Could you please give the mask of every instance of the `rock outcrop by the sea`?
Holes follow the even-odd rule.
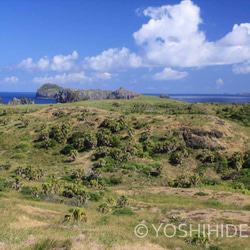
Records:
[[[96,89],[84,90],[75,89],[65,88],[60,91],[59,92],[56,97],[56,101],[60,103],[64,103],[81,101],[88,100],[93,100],[114,99],[132,99],[135,97],[139,96],[140,94],[134,92],[128,91],[125,88],[121,87],[121,88],[115,91],[108,91]]]
[[[0,104],[3,104],[2,99],[0,96]]]
[[[29,99],[31,98],[27,99],[28,98],[23,97],[20,99],[18,99],[14,97],[13,100],[8,102],[8,105],[24,105],[31,104],[35,104],[34,100]]]
[[[115,91],[108,91],[96,89],[83,90],[79,89],[67,88],[63,88],[58,85],[52,84],[44,84],[42,87],[37,90],[36,98],[54,98],[59,103],[65,103],[81,101],[88,100],[93,100],[114,99],[132,99],[135,97],[139,96],[140,94],[134,92],[128,91],[124,88],[122,87],[119,89]]]
[[[45,83],[47,84],[45,84],[37,90],[36,97],[38,99],[55,99],[60,90],[61,90],[64,88],[60,86],[55,84]]]
[[[165,94],[162,94],[158,97],[165,99],[169,99],[170,98],[169,95]]]

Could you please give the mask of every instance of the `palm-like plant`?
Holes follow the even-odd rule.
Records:
[[[121,195],[121,197],[117,199],[117,206],[121,208],[124,207],[129,206],[129,204],[128,199],[126,195]]]
[[[107,203],[111,205],[114,205],[115,203],[115,199],[112,197],[111,197],[107,199]]]
[[[110,210],[109,204],[105,202],[104,202],[98,206],[97,211],[103,213],[108,213]]]
[[[241,152],[236,152],[232,155],[231,160],[231,164],[232,168],[238,169],[237,170],[238,173],[242,167],[242,166],[244,162],[243,156]]]
[[[65,216],[66,221],[67,220],[78,221],[87,222],[87,216],[84,210],[80,208],[76,207],[77,208],[73,208],[69,209],[69,213],[71,214]]]
[[[71,175],[73,179],[82,178],[85,176],[85,172],[84,169],[75,169],[72,173],[72,175]]]
[[[74,161],[78,158],[78,151],[76,150],[71,150],[70,152],[70,156],[73,162]]]

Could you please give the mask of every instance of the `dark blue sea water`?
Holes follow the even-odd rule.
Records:
[[[183,101],[191,103],[199,102],[202,103],[214,102],[225,103],[246,103],[250,102],[250,95],[243,95],[213,94],[169,94],[169,95],[171,99]],[[35,104],[44,104],[53,103],[57,102],[53,99],[37,99],[35,98],[36,94],[35,92],[2,92],[0,95],[4,104],[6,104],[15,97],[19,99],[23,97],[30,98],[35,100]],[[161,94],[147,94],[146,95],[158,96]]]
[[[230,104],[234,103],[238,103],[243,104],[241,103],[246,103],[250,102],[250,95],[240,95],[222,94],[167,94],[169,95],[171,99],[183,101],[190,103],[196,103],[194,102],[205,103],[217,102],[220,103],[230,103]],[[146,94],[149,95],[158,96],[161,94]]]
[[[35,104],[41,104],[56,103],[55,99],[37,99],[35,98],[36,94],[35,92],[0,92],[0,97],[2,98],[3,104],[7,104],[8,102],[13,100],[14,97],[21,99],[23,97],[30,98],[35,100]]]

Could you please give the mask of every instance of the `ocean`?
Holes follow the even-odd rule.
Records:
[[[221,103],[239,103],[241,104],[250,102],[250,95],[245,95],[215,94],[169,94],[170,98],[176,100],[184,101],[189,103],[193,103],[197,102],[202,103],[216,102]],[[0,93],[0,95],[1,99],[2,97],[3,104],[6,104],[15,97],[19,99],[23,97],[30,98],[35,100],[35,104],[46,104],[55,103],[57,102],[53,99],[37,99],[35,98],[36,94],[35,92],[4,92]],[[161,94],[147,94],[146,95],[158,96]]]
[[[21,99],[23,97],[30,98],[35,100],[35,104],[45,104],[56,103],[56,100],[54,99],[37,99],[35,98],[36,94],[36,92],[0,92],[0,96],[2,99],[3,104],[8,104],[8,102],[13,100],[14,97]]]
[[[224,103],[230,103],[228,104],[237,103],[241,104],[245,103],[249,103],[250,101],[250,95],[241,95],[223,94],[167,94],[169,95],[171,99],[183,101],[190,103],[197,103],[195,102],[204,103],[209,103],[213,102]],[[149,95],[158,96],[161,94],[146,94]]]

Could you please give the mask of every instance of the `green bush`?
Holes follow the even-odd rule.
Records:
[[[10,158],[15,159],[22,159],[26,158],[26,155],[25,155],[21,153],[17,153],[15,154]]]
[[[149,175],[153,170],[154,169],[150,166],[145,166],[142,170],[142,171],[145,175]]]
[[[118,132],[125,128],[125,121],[122,119],[116,120],[112,120],[107,118],[106,117],[102,123],[101,123],[100,127],[109,129],[112,133]]]
[[[67,144],[60,152],[60,153],[65,155],[69,155],[72,150],[74,150],[74,149],[73,145],[69,144]]]
[[[53,139],[60,143],[64,143],[66,140],[67,139],[65,134],[63,133],[62,128],[62,124],[61,126],[57,124],[55,125],[51,128],[49,135],[49,138]]]
[[[0,166],[0,170],[5,171],[9,170],[11,168],[11,164],[9,163],[4,163],[6,164],[1,164]]]
[[[250,150],[249,150],[245,152],[244,155],[244,159],[243,168],[246,169],[250,169]]]
[[[37,250],[43,250],[56,249],[54,248],[58,247],[58,242],[57,240],[47,239],[45,240],[43,240],[35,244],[34,248],[32,249]]]
[[[15,171],[16,174],[24,179],[33,180],[38,180],[43,177],[43,170],[40,168],[35,168],[31,166],[23,167],[19,166]]]
[[[100,128],[96,135],[97,139],[97,144],[99,147],[102,146],[111,146],[112,142],[112,139],[110,130],[104,128]]]
[[[72,183],[68,183],[64,185],[62,189],[62,196],[69,198],[75,198],[79,201],[79,205],[81,205],[85,204],[88,199],[89,199],[89,195],[88,191],[85,186],[80,186],[77,184]]]
[[[209,194],[202,192],[198,192],[196,193],[195,194],[195,195],[200,196],[208,196]]]
[[[125,164],[121,166],[123,167],[123,168],[131,171],[135,171],[138,169],[133,165]]]
[[[143,169],[147,166],[143,163],[138,163],[136,162],[132,164],[138,169]]]
[[[150,164],[149,162],[149,167],[152,167],[155,172],[160,174],[162,172],[163,168],[163,164],[159,162],[151,162]]]
[[[12,181],[11,180],[6,178],[0,177],[0,186],[2,186],[4,188],[10,188],[11,186]]]
[[[122,178],[118,178],[112,177],[111,178],[107,180],[107,184],[112,185],[117,185],[122,183]]]
[[[30,144],[29,143],[25,141],[20,141],[22,142],[19,142],[15,148],[18,149],[22,150],[26,150],[30,148]]]
[[[244,206],[243,209],[247,211],[250,211],[250,205],[246,205],[248,206]]]
[[[3,187],[5,186],[0,185],[0,192],[6,191],[7,190]]]
[[[129,204],[128,199],[126,195],[121,195],[117,200],[117,207],[122,208],[129,206]]]
[[[114,205],[115,203],[115,199],[112,197],[111,197],[107,199],[107,203],[111,205]]]
[[[79,221],[86,222],[87,220],[87,216],[84,210],[80,208],[76,207],[74,208],[69,209],[69,213],[70,213],[69,215],[65,215],[65,221]]]
[[[209,178],[207,177],[202,179],[202,183],[206,185],[212,185],[210,186],[217,185],[221,185],[222,183],[223,182],[219,179]]]
[[[91,201],[97,202],[101,200],[101,199],[104,197],[99,194],[93,193],[89,193],[90,198],[88,199]]]
[[[177,178],[173,180],[170,184],[172,187],[183,188],[190,188],[192,185],[190,178],[192,176],[189,174],[184,174],[186,173],[182,174],[176,177]]]
[[[192,245],[203,246],[205,247],[210,241],[210,239],[206,234],[205,236],[202,232],[199,236],[199,234],[196,234],[186,238],[185,240],[187,243],[191,243]]]
[[[106,213],[110,212],[110,208],[108,203],[104,202],[97,207],[97,211],[102,213]]]
[[[121,143],[120,139],[118,139],[120,138],[116,136],[112,136],[111,146],[114,147],[119,147]]]
[[[209,246],[208,250],[222,250],[222,248],[216,245],[213,245]]]

